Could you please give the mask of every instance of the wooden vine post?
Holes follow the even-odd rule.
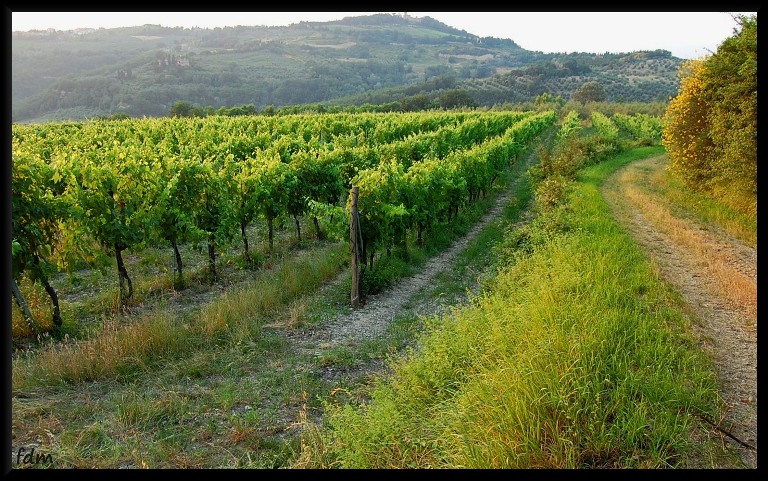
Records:
[[[352,256],[351,260],[352,272],[351,301],[352,308],[358,308],[360,300],[360,277],[359,260],[360,246],[358,243],[359,219],[358,214],[358,204],[359,186],[352,186],[351,194],[352,196],[350,212],[350,235]]]

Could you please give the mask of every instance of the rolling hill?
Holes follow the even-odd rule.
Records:
[[[389,14],[379,14],[326,22],[302,22],[285,27],[243,26],[209,29],[148,25],[124,28],[12,32],[12,122],[76,119],[122,112],[131,116],[165,116],[174,103],[182,101],[213,108],[252,105],[257,109],[303,104],[352,105],[400,102],[414,110],[450,92],[460,92],[470,104],[479,106],[530,101],[545,92],[568,99],[583,83],[594,81],[603,87],[608,101],[665,101],[678,90],[677,70],[682,61],[664,50],[601,54],[583,53],[555,54],[524,50],[512,40],[478,36],[449,26],[429,17],[419,18]]]

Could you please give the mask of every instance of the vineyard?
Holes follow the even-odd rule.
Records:
[[[523,260],[531,248],[569,231],[564,215],[582,211],[562,205],[580,167],[601,162],[630,147],[645,146],[637,155],[660,150],[660,120],[645,114],[522,111],[384,113],[106,120],[53,124],[13,126],[13,372],[14,434],[21,443],[54,453],[53,466],[158,467],[326,467],[325,450],[343,465],[346,447],[354,445],[364,421],[334,407],[381,400],[369,371],[380,371],[385,360],[405,352],[424,327],[405,297],[394,303],[402,312],[378,312],[388,332],[363,341],[322,342],[332,326],[346,332],[364,322],[339,323],[376,305],[376,295],[387,287],[387,276],[403,275],[427,256],[439,254],[487,212],[498,192],[511,189],[505,216],[520,216],[537,185],[532,212],[554,221],[538,233],[485,222],[480,244],[463,244],[474,260],[420,282],[427,302],[462,307],[446,293],[471,289],[476,275],[507,264],[512,247]],[[455,388],[432,378],[444,372],[429,361],[408,381],[403,406],[410,410],[410,395],[448,405]],[[444,345],[427,356],[464,349],[492,354],[502,344],[448,322]],[[537,314],[504,327],[479,328],[503,336],[559,334],[534,325]],[[348,444],[325,440],[315,446],[309,418],[327,417],[331,433],[351,433]],[[523,294],[531,306],[552,305],[543,283],[534,294]],[[387,448],[375,447],[372,464],[400,465],[399,455],[387,458]],[[475,319],[503,319],[514,314],[499,297],[498,313]],[[668,457],[665,433],[648,457]],[[624,448],[632,460],[646,448],[630,440]],[[361,277],[359,296],[375,300],[355,305],[354,278]],[[474,362],[471,354],[461,355],[455,364]],[[660,406],[654,399],[644,399],[652,413]],[[371,429],[398,424],[373,420]],[[518,281],[504,280],[504,288],[515,289]],[[478,464],[495,466],[498,460],[482,460]],[[497,279],[480,287],[493,290]],[[559,367],[551,375],[569,375]]]
[[[63,323],[58,294],[50,281],[53,276],[112,260],[120,306],[130,306],[135,289],[123,255],[126,251],[139,256],[148,249],[164,247],[173,252],[173,288],[182,289],[186,286],[182,245],[204,243],[207,249],[206,281],[217,282],[217,255],[223,246],[236,240],[241,243],[243,268],[257,270],[264,259],[252,249],[253,224],[266,225],[269,256],[274,248],[275,222],[293,222],[298,242],[302,240],[301,225],[311,218],[315,237],[348,240],[348,196],[352,185],[359,186],[359,209],[364,270],[373,271],[376,253],[406,248],[408,236],[416,236],[418,245],[438,222],[450,222],[462,209],[482,196],[528,142],[557,120],[555,112],[530,112],[293,115],[277,117],[182,119],[144,119],[13,126],[13,296],[30,332],[41,331],[40,310],[33,315],[19,285],[24,280],[43,287],[49,296],[51,322],[57,329]]]

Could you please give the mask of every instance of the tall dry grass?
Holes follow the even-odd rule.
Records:
[[[276,317],[292,315],[287,306],[295,299],[318,288],[321,284],[334,278],[347,263],[345,246],[335,245],[321,248],[287,260],[276,269],[260,272],[254,281],[246,286],[226,293],[199,310],[188,321],[171,311],[162,311],[146,315],[128,324],[108,322],[100,333],[91,338],[55,345],[15,359],[12,364],[13,390],[17,392],[43,385],[59,383],[74,383],[123,375],[146,369],[166,356],[178,356],[191,350],[225,340],[228,336],[243,337],[258,337],[263,323]]]
[[[725,299],[732,305],[745,311],[749,317],[751,323],[756,322],[757,302],[757,276],[737,267],[735,254],[726,246],[687,221],[672,214],[669,208],[662,204],[660,199],[644,191],[638,184],[638,174],[634,171],[628,170],[620,174],[619,182],[626,197],[658,228],[680,246],[694,255],[699,264],[703,266],[705,275],[714,292]]]

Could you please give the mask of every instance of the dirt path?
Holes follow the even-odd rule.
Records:
[[[295,331],[289,335],[292,346],[296,350],[318,356],[328,349],[342,345],[353,345],[365,340],[378,338],[384,335],[389,325],[406,307],[420,291],[431,286],[439,273],[452,269],[457,257],[479,233],[490,223],[500,218],[505,207],[508,203],[520,178],[518,177],[495,201],[493,206],[469,232],[440,254],[428,260],[416,275],[401,280],[397,285],[378,294],[368,296],[368,301],[364,307],[349,312],[311,330]],[[416,303],[412,310],[418,315],[430,315],[441,311],[446,308],[449,301],[438,298],[425,302]],[[525,169],[531,166],[535,158],[535,149],[531,149],[526,159]]]
[[[603,193],[615,215],[647,253],[665,280],[671,283],[683,297],[698,319],[693,327],[701,345],[711,356],[715,363],[722,397],[728,407],[724,420],[715,420],[721,430],[712,430],[712,435],[719,435],[737,450],[746,467],[757,468],[757,373],[756,304],[736,303],[713,285],[713,276],[708,263],[682,242],[678,230],[670,231],[653,221],[652,205],[637,200],[642,193],[641,181],[651,172],[665,167],[665,155],[632,163],[617,172],[605,182]],[[689,219],[676,218],[685,223],[686,233],[711,247],[711,251],[727,259],[734,271],[756,285],[757,267],[757,250],[743,245],[718,229],[699,225]],[[662,199],[656,198],[660,205],[664,203]]]

